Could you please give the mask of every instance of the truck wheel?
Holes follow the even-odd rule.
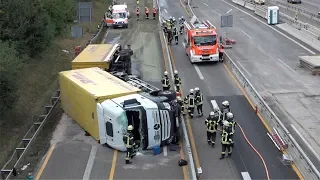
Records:
[[[163,90],[159,92],[158,95],[159,96],[163,96],[167,98],[168,98],[169,101],[172,101],[176,99],[176,92],[172,90]]]

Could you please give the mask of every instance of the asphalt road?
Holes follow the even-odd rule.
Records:
[[[281,155],[266,134],[266,130],[243,95],[222,64],[200,64],[196,66],[191,65],[186,55],[180,38],[180,45],[171,45],[172,55],[176,66],[182,79],[184,95],[188,93],[189,89],[197,87],[201,89],[207,100],[204,105],[204,110],[206,115],[210,112],[212,108],[209,100],[215,99],[220,105],[223,100],[230,100],[231,107],[237,120],[244,130],[249,140],[262,156],[266,162],[271,179],[297,179],[298,177],[292,169],[283,165],[279,158]],[[266,177],[264,168],[259,158],[248,144],[238,129],[235,138],[236,145],[234,151],[233,158],[226,160],[219,160],[221,149],[220,145],[213,149],[207,145],[205,131],[204,118],[196,118],[190,120],[194,135],[199,159],[203,172],[203,179],[235,179],[239,178],[240,172],[249,172],[252,179],[265,179]],[[237,42],[236,48],[232,49],[232,58],[240,59],[244,58],[252,64],[252,60],[259,61],[264,61],[267,55],[268,61],[272,59],[262,50],[272,49],[272,52],[276,52],[269,43],[269,39],[276,40],[279,36],[268,29],[264,32],[264,27],[234,9],[232,14],[238,16],[235,22],[235,27],[227,30]],[[197,6],[194,10],[198,17],[208,19],[219,26],[219,15],[231,9],[221,1],[197,1]],[[165,16],[171,15],[177,18],[181,16],[188,17],[179,1],[160,1]],[[249,28],[256,28],[245,35],[241,30],[245,32]],[[264,39],[266,44],[254,45],[255,41],[263,42]],[[263,40],[253,40],[246,35],[258,38]],[[246,42],[251,42],[248,51]],[[264,37],[260,37],[262,32],[265,33]],[[249,58],[245,58],[247,54],[251,54]],[[277,43],[282,46],[282,41]],[[294,50],[299,51],[296,46]]]
[[[171,148],[163,148],[163,152],[155,157],[151,151],[147,151],[139,152],[133,160],[133,164],[129,165],[125,165],[125,153],[116,151],[105,146],[100,145],[90,137],[84,135],[84,131],[70,118],[65,113],[53,135],[52,146],[44,160],[40,164],[40,168],[38,172],[38,179],[134,179],[184,179],[186,175],[183,171],[183,168],[178,166],[178,161],[184,156],[178,149],[172,152]],[[129,21],[129,29],[109,29],[102,43],[113,43],[130,44],[134,52],[133,59],[133,74],[141,75],[143,79],[153,84],[158,86],[163,72],[164,66],[163,56],[159,39],[159,32],[157,28],[157,20],[144,20],[137,22],[135,16],[135,1],[126,2],[133,16]],[[141,8],[147,6],[152,10],[152,0],[142,0],[139,5]]]

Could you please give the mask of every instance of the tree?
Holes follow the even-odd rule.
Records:
[[[22,63],[24,60],[24,58],[18,56],[17,52],[14,47],[7,42],[0,41],[0,115],[5,112],[5,110],[12,107],[16,99],[16,78]]]

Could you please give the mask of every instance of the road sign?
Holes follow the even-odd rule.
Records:
[[[233,27],[233,15],[223,15],[225,16],[221,16],[221,27]]]
[[[77,2],[77,13],[78,21],[79,23],[84,22],[91,22],[92,20],[93,6],[92,2]]]
[[[83,35],[83,30],[82,26],[72,26],[71,29],[71,34],[72,38],[81,38]]]

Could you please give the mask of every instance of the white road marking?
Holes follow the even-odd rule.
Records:
[[[302,140],[303,141],[304,141],[306,145],[307,145],[310,150],[319,161],[320,161],[320,157],[318,153],[314,150],[308,142],[299,131],[292,123],[291,126],[293,129],[298,135]]]
[[[251,180],[251,178],[248,172],[241,172],[241,174],[243,178],[243,180]]]
[[[167,13],[168,13],[166,9],[163,10]]]
[[[160,3],[161,8],[163,5],[163,3]]]
[[[291,71],[297,75],[300,75],[298,73],[286,64],[280,59],[277,60],[280,62]]]
[[[201,80],[204,80],[204,78],[198,66],[194,64],[195,65],[193,65],[198,75]]]
[[[262,23],[268,27],[272,29],[288,39],[295,43],[301,47],[309,52],[314,55],[315,54],[317,54],[311,50],[300,43],[289,37],[275,28],[271,26],[257,18],[250,14],[235,6],[229,3],[224,0],[220,0],[223,2],[233,7],[246,14],[249,16],[250,16],[256,20]]]
[[[227,10],[227,14],[231,12],[232,10],[231,8],[228,12]]]
[[[91,150],[87,164],[83,177],[83,180],[89,180],[90,178],[90,176],[94,162],[97,151],[98,146],[97,148],[97,146],[92,146]]]
[[[167,156],[168,150],[167,151],[167,146],[164,146],[163,148],[164,156]]]
[[[214,109],[219,109],[218,102],[217,104],[216,100],[211,100],[211,103],[214,111]]]
[[[209,7],[208,4],[204,3],[202,4],[207,5],[205,6]]]
[[[185,43],[183,41],[182,44],[183,48],[185,48]]]
[[[250,36],[242,30],[240,31],[248,37],[251,38],[253,37]]]
[[[305,1],[303,2],[317,7],[318,7],[319,10],[320,8],[319,4],[312,3],[307,1]]]
[[[212,90],[208,84],[208,88],[212,96],[213,95],[214,95]]]
[[[240,61],[237,61],[238,63],[245,72],[250,76],[252,76],[250,72],[246,70],[244,66],[242,65]]]

